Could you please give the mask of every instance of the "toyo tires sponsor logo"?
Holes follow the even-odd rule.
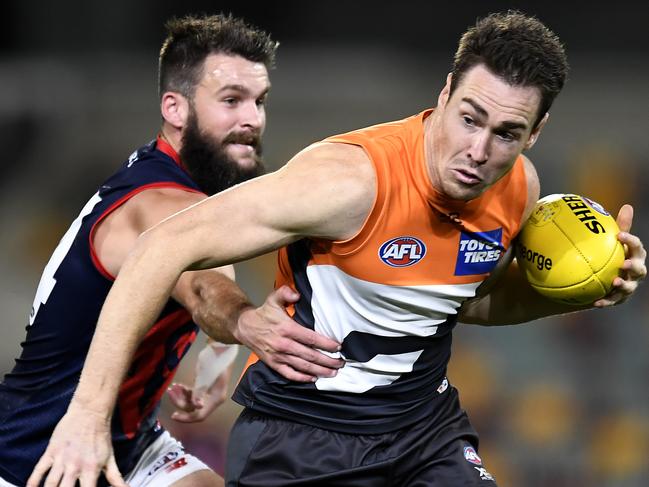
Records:
[[[402,236],[391,239],[382,244],[378,253],[381,260],[388,265],[394,267],[405,267],[413,265],[420,261],[426,255],[426,247],[422,241],[417,238],[409,236]]]
[[[502,228],[498,228],[494,230],[481,232],[474,232],[462,231],[460,235],[455,271],[455,276],[468,275],[479,275],[491,272],[498,262],[505,249],[502,244]]]

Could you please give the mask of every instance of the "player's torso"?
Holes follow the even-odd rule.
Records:
[[[103,267],[92,245],[93,234],[99,222],[131,197],[144,190],[157,187],[176,187],[197,192],[195,184],[171,156],[162,152],[152,143],[135,152],[116,174],[106,181],[87,203],[59,243],[43,272],[34,301],[21,354],[11,372],[6,375],[0,386],[0,478],[11,464],[10,475],[27,475],[45,447],[53,428],[66,410],[79,378],[101,308],[114,279]],[[195,337],[196,329],[189,316],[177,303],[170,301],[136,353],[135,361],[120,392],[117,411],[113,423],[114,439],[131,440],[138,431],[155,429],[155,409],[180,359]],[[123,455],[128,456],[132,441],[125,441]],[[14,478],[19,484],[26,479]]]
[[[422,115],[402,122],[332,138],[327,141],[361,144],[374,162],[378,180],[376,202],[360,233],[347,242],[301,240],[281,250],[277,285],[290,284],[301,293],[302,299],[295,305],[294,318],[303,325],[341,342],[345,365],[334,378],[320,378],[312,385],[285,384],[262,364],[253,365],[236,394],[241,402],[258,410],[333,429],[375,432],[392,429],[417,420],[446,388],[445,373],[450,354],[451,335],[461,303],[475,295],[476,290],[493,268],[517,231],[526,199],[525,180],[521,164],[516,165],[513,176],[470,204],[446,201],[429,184],[423,153]],[[507,189],[509,183],[518,187]]]

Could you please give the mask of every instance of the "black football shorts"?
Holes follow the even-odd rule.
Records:
[[[495,481],[478,456],[478,438],[465,413],[460,407],[456,389],[450,387],[447,401],[434,414],[406,428],[383,434],[344,434],[257,413],[248,409],[244,410],[233,427],[229,441],[226,469],[226,487],[315,487],[450,487],[469,486],[496,487]]]

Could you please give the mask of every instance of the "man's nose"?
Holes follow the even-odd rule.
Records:
[[[491,137],[489,133],[484,130],[473,137],[471,146],[470,146],[467,154],[470,159],[478,164],[482,164],[488,161],[489,156],[489,152]]]
[[[244,126],[253,128],[257,130],[261,129],[264,123],[265,117],[264,110],[263,106],[259,105],[255,102],[251,102],[249,103],[245,103],[242,108],[241,119],[241,125]]]

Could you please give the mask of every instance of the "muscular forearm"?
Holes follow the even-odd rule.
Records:
[[[126,261],[120,272],[125,278],[116,280],[104,304],[73,401],[69,408],[79,407],[93,411],[107,418],[111,417],[120,385],[127,371],[136,348],[160,312],[168,298],[179,273],[176,269],[182,265],[167,257],[161,259],[162,245],[152,246],[138,245]]]
[[[590,308],[592,306],[576,306],[558,303],[550,300],[541,295],[532,288],[519,270],[515,260],[488,294],[483,297],[465,303],[460,312],[459,320],[464,323],[492,326],[519,324],[524,323],[548,316],[564,314]]]
[[[253,307],[245,294],[232,279],[216,271],[203,271],[193,276],[191,285],[193,297],[189,306],[193,319],[210,338],[222,343],[239,343],[236,332],[238,320],[242,312]]]

